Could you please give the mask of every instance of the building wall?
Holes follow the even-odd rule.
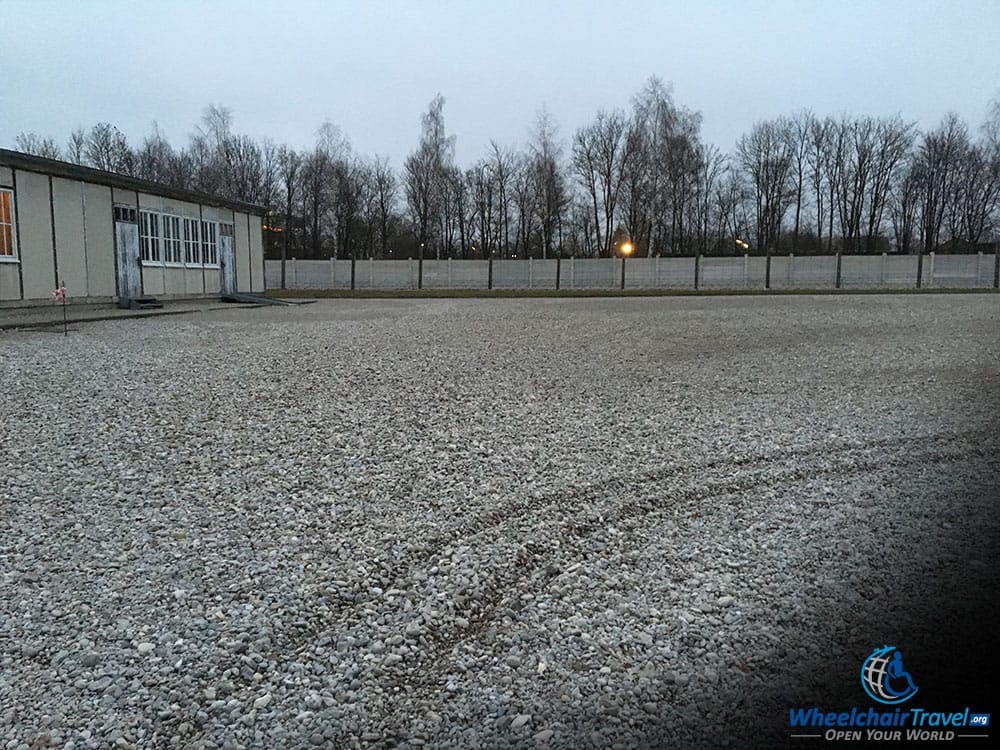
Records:
[[[87,289],[89,297],[116,297],[116,268],[114,230],[112,207],[112,191],[109,187],[87,183],[80,183],[82,190],[82,196],[85,218],[85,242],[87,257]]]
[[[76,296],[89,296],[87,292],[87,253],[86,253],[83,203],[81,191],[82,183],[53,177],[52,182],[53,215],[55,222],[56,259],[58,264],[56,271],[57,278],[66,284],[68,294]]]
[[[17,263],[7,262],[0,262],[0,302],[15,301],[20,299],[20,281]]]
[[[48,299],[55,286],[55,267],[53,255],[49,178],[44,175],[18,169],[15,178],[20,261],[23,284],[24,299]],[[67,279],[67,282],[78,283],[78,279]]]
[[[113,204],[121,204],[184,218],[233,223],[237,286],[240,291],[262,291],[264,287],[260,217],[153,194],[53,176],[18,168],[0,167],[0,186],[14,188],[14,198],[18,261],[0,262],[0,302],[48,300],[58,278],[65,282],[70,302],[83,298],[112,300],[117,292]],[[220,271],[218,267],[187,267],[183,264],[143,263],[141,273],[144,294],[153,296],[180,297],[218,294],[220,289]]]
[[[249,236],[246,215],[241,213],[234,213],[233,217],[234,229],[234,252],[236,259],[236,289],[240,292],[250,292],[252,288],[252,277]]]
[[[252,279],[251,292],[263,292],[265,288],[262,231],[262,221],[259,215],[247,215],[250,247],[249,255],[252,272]]]

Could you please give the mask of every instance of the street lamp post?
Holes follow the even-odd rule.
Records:
[[[622,257],[621,270],[621,285],[620,283],[621,290],[625,290],[625,265],[627,257],[633,252],[633,245],[628,242],[622,244],[620,249]]]

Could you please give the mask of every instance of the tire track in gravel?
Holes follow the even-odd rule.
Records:
[[[632,491],[633,499],[602,512],[595,510],[576,522],[565,524],[557,520],[543,525],[513,526],[511,532],[525,534],[528,538],[504,537],[517,551],[504,567],[495,570],[480,598],[478,610],[467,612],[468,627],[463,629],[453,626],[431,630],[420,640],[421,648],[419,659],[401,662],[397,667],[372,669],[371,676],[379,681],[383,695],[393,695],[416,701],[442,695],[442,686],[449,671],[455,671],[447,656],[462,643],[474,640],[492,623],[510,593],[537,591],[558,574],[556,560],[575,560],[586,555],[586,541],[609,524],[616,524],[623,533],[620,541],[627,539],[628,529],[661,512],[675,512],[695,503],[702,504],[707,500],[745,492],[766,484],[778,484],[822,477],[827,478],[966,461],[989,456],[986,450],[931,450],[894,457],[859,458],[852,454],[869,449],[855,447],[825,465],[813,467],[794,466],[783,469],[758,469],[743,477],[695,483],[683,488],[670,488],[670,504],[656,503],[663,491],[658,485],[662,473],[648,474],[637,484],[616,478],[571,493],[571,497],[545,506],[573,514],[579,504],[598,499],[602,491],[611,487]],[[389,705],[370,705],[367,712],[368,722],[385,734],[395,728],[402,732],[394,738],[388,733],[370,746],[387,746],[409,735],[404,731],[408,711],[394,699]],[[743,465],[758,465],[762,460],[751,460]],[[726,462],[711,462],[717,468],[722,468]],[[913,441],[908,439],[897,443],[907,444]]]
[[[924,450],[933,445],[964,441],[969,445],[967,452],[997,436],[993,431],[980,430],[960,433],[947,433],[805,447],[767,454],[716,458],[704,462],[679,465],[667,464],[632,477],[614,476],[584,485],[539,493],[534,497],[511,499],[472,518],[463,525],[420,540],[422,549],[405,553],[391,562],[379,558],[359,562],[362,569],[382,572],[395,588],[402,589],[403,581],[411,572],[441,555],[442,550],[460,541],[467,541],[494,531],[512,519],[547,515],[591,502],[605,494],[668,480],[681,483],[698,479],[716,470],[731,474],[734,470],[751,469],[803,459],[819,459],[875,451],[897,451],[914,448]],[[368,579],[348,579],[349,591],[339,591],[325,583],[317,585],[309,595],[324,598],[331,606],[331,614],[353,614],[377,604],[354,592],[367,590]],[[284,641],[275,641],[282,650],[296,651],[330,628],[330,620],[318,617],[304,619]],[[583,523],[570,520],[569,528],[587,534],[602,519]],[[786,477],[795,479],[814,474]]]

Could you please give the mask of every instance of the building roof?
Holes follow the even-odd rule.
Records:
[[[264,207],[254,204],[231,200],[223,197],[195,191],[173,187],[150,181],[62,161],[45,158],[7,149],[0,149],[0,166],[42,173],[53,176],[157,195],[200,204],[229,208],[240,212],[262,215],[268,210]]]

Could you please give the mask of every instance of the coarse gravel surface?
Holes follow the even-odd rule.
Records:
[[[1000,365],[1000,295],[509,300],[330,300],[303,307],[220,311],[181,317],[81,324],[67,337],[39,331],[0,331],[0,748],[633,747],[773,746],[788,740],[788,707],[807,701],[861,700],[857,669],[872,646],[909,640],[911,672],[954,663],[955,653],[934,650],[931,635],[959,634],[957,620],[989,616],[997,600]],[[962,673],[954,684],[978,690],[982,676]]]

